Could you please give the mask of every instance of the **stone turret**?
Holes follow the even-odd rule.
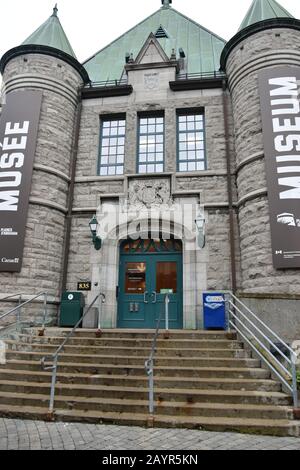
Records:
[[[0,272],[1,296],[23,291],[27,296],[42,291],[48,291],[53,302],[52,314],[57,315],[57,306],[60,296],[64,257],[64,249],[69,191],[73,163],[75,158],[74,143],[78,118],[81,87],[90,80],[85,70],[77,60],[58,18],[56,5],[51,17],[19,46],[10,50],[2,57],[0,66],[3,75],[4,99],[15,93],[28,90],[33,91],[38,90],[42,92],[42,100],[30,193],[22,268],[20,272]]]
[[[241,290],[257,298],[251,302],[257,307],[259,297],[263,299],[259,306],[265,313],[269,312],[270,318],[265,319],[276,328],[280,325],[277,319],[284,313],[287,317],[287,322],[293,321],[299,310],[292,302],[300,292],[300,269],[275,269],[272,258],[270,219],[265,162],[264,141],[262,126],[262,112],[259,89],[259,75],[262,70],[284,66],[300,67],[300,21],[296,20],[280,5],[274,0],[254,0],[237,34],[228,42],[223,51],[221,59],[221,69],[226,71],[232,100],[235,131],[236,163],[237,171],[238,207],[240,238],[242,279]]]

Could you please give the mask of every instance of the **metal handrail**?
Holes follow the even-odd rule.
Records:
[[[273,372],[280,381],[292,395],[294,407],[298,408],[297,372],[296,369],[297,355],[281,337],[276,333],[257,316],[252,312],[250,308],[246,305],[237,297],[233,293],[229,292],[229,326],[233,328],[250,346],[253,351],[261,358],[271,372]],[[281,350],[274,342],[274,340],[257,325],[252,320],[257,322],[284,347],[288,354]],[[271,357],[271,347],[278,352],[284,361],[288,364],[288,368],[274,356]]]
[[[145,362],[145,369],[149,379],[149,414],[153,416],[154,412],[154,360],[157,348],[157,341],[159,334],[160,329],[160,325],[164,312],[165,314],[165,321],[166,331],[170,330],[169,329],[169,315],[168,306],[170,301],[169,298],[169,294],[165,294],[165,312],[161,311],[158,320],[152,343],[151,351],[149,357]]]
[[[177,79],[180,80],[186,80],[201,79],[205,79],[214,78],[212,79],[219,78],[223,78],[227,75],[225,73],[218,71],[214,71],[213,72],[209,72],[189,73],[180,73],[177,75]]]
[[[51,386],[49,404],[49,417],[53,416],[54,409],[55,393],[56,382],[58,362],[59,356],[63,351],[66,344],[73,335],[77,329],[98,299],[99,298],[105,299],[105,294],[99,293],[94,299],[85,312],[73,328],[68,334],[64,340],[61,344],[53,354],[42,357],[41,363],[43,370],[48,371],[52,371]],[[52,361],[52,366],[47,366],[46,363]],[[98,326],[100,323],[98,315]]]
[[[119,79],[102,81],[90,82],[87,86],[86,84],[85,88],[102,87],[100,88],[110,87],[116,87],[129,84],[127,78],[123,79]]]
[[[47,312],[47,295],[49,295],[45,292],[41,292],[28,300],[23,302],[20,302],[21,296],[19,299],[19,304],[18,306],[11,309],[7,312],[0,316],[0,321],[10,315],[17,311],[18,311],[18,323],[20,323],[20,314],[21,310],[24,306],[29,304],[38,298],[42,297],[43,295],[44,299],[43,322],[43,327],[44,329],[46,320]]]
[[[240,303],[255,320],[256,320],[283,345],[287,349],[292,353],[294,354],[294,352],[284,340],[278,336],[279,335],[275,332],[265,323],[256,315],[252,312],[248,306],[244,304],[241,300],[232,293],[231,294],[232,298],[236,301]]]
[[[223,78],[227,76],[224,72],[216,71],[211,72],[187,73],[179,73],[176,78],[179,80],[185,80],[206,79],[210,79]],[[97,88],[116,87],[123,86],[128,84],[128,78],[123,78],[119,79],[102,81],[89,82],[84,88]]]
[[[19,297],[26,294],[22,293],[18,293],[16,294],[10,295],[6,297],[0,299],[0,302],[7,301],[5,300],[11,299],[15,297]]]

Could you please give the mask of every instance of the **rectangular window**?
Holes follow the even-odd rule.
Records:
[[[125,142],[125,129],[126,125],[125,116],[119,117],[105,118],[101,119],[100,141],[99,176],[107,176],[124,175]]]
[[[205,141],[205,133],[204,114],[201,112],[182,112],[177,115],[177,124],[178,146],[177,155],[178,153],[178,171],[183,172],[201,171],[206,170]]]
[[[166,289],[172,289],[173,293],[177,293],[177,262],[158,262],[156,265],[156,293],[160,293],[161,290]]]
[[[164,170],[164,115],[154,116],[139,117],[138,151],[138,173],[162,173]]]

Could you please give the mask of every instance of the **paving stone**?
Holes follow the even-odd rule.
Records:
[[[29,422],[18,420],[11,420],[0,418],[0,450],[36,449],[101,450],[230,450],[300,450],[300,438],[286,438],[262,436],[242,435],[231,433],[221,433],[180,429],[173,430],[167,429],[143,429],[134,427],[79,424],[51,423],[36,422],[29,424]]]

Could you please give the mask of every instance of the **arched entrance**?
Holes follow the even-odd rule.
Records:
[[[120,261],[118,307],[118,316],[117,327],[122,328],[134,328],[149,329],[156,328],[159,316],[165,307],[165,297],[164,290],[171,289],[169,308],[169,327],[173,329],[183,329],[183,303],[182,299],[183,293],[182,264],[182,242],[174,239],[169,240],[157,239],[124,240],[120,246]],[[166,326],[162,318],[161,327]]]

